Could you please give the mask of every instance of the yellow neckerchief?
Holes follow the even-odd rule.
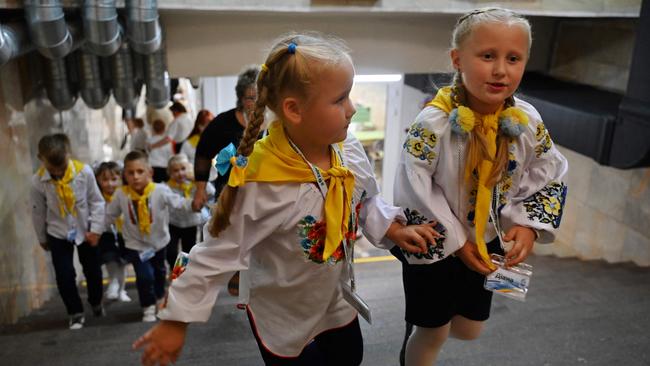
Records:
[[[183,181],[185,182],[179,184],[175,180],[172,179],[168,180],[167,185],[171,188],[180,191],[182,191],[185,198],[191,198],[192,196],[192,190],[194,187],[194,182],[190,181]]]
[[[54,185],[59,203],[60,216],[65,218],[69,214],[75,217],[77,213],[75,207],[76,198],[72,187],[70,184],[75,177],[81,172],[85,164],[76,160],[70,160],[63,177],[59,180],[51,179],[50,182]],[[45,167],[40,167],[37,174],[41,177],[45,174]]]
[[[128,186],[122,186],[122,189],[126,196],[132,201],[137,201],[138,205],[137,209],[138,221],[139,229],[141,233],[146,234],[150,234],[150,228],[151,222],[149,209],[147,204],[147,200],[154,190],[156,185],[152,182],[149,182],[145,188],[142,195],[139,194],[133,190]]]
[[[117,231],[120,232],[122,231],[123,220],[121,216],[115,220],[115,223]],[[111,203],[113,198],[113,195],[111,195],[107,194],[102,191],[102,195],[106,203],[107,204]]]
[[[248,159],[247,167],[240,167],[233,163],[228,184],[234,187],[243,185],[247,182],[294,183],[316,182],[316,178],[309,165],[291,146],[281,123],[273,123],[267,136],[257,142],[252,153]],[[331,147],[331,157],[332,167],[326,171],[319,170],[324,180],[329,180],[324,209],[326,225],[326,238],[323,253],[323,260],[327,260],[338,247],[347,231],[355,179],[353,173],[344,166],[335,152]],[[235,161],[237,157],[233,157],[231,161]]]
[[[483,160],[475,167],[465,166],[465,176],[468,177],[475,168],[478,172],[477,195],[475,209],[475,221],[476,244],[483,261],[487,264],[489,268],[494,269],[487,250],[487,246],[484,239],[484,235],[489,216],[492,197],[492,186],[487,185],[487,180],[493,169],[493,163],[489,160]],[[494,160],[496,153],[496,140],[499,126],[498,122],[503,106],[501,106],[495,113],[486,115],[480,115],[474,112],[473,126],[469,130],[473,129],[484,137],[487,143],[487,152],[489,157]],[[451,98],[451,88],[446,87],[439,90],[435,98],[426,105],[436,107],[448,114],[456,107]],[[459,109],[460,125],[465,129],[462,119],[460,107]]]
[[[187,139],[186,142],[190,144],[195,150],[199,142],[200,136],[200,134],[195,134]]]

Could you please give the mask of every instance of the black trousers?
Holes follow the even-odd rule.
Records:
[[[178,242],[181,241],[181,247],[183,252],[189,253],[192,247],[196,244],[197,226],[182,228],[173,225],[169,225],[170,241],[166,248],[166,258],[170,271],[172,270],[178,253]]]
[[[327,330],[315,337],[313,341],[306,346],[298,357],[284,357],[276,355],[270,352],[263,344],[257,333],[251,314],[248,311],[248,318],[264,362],[268,366],[357,366],[361,364],[363,357],[363,341],[359,323],[358,317],[348,324],[340,328]]]
[[[78,256],[87,283],[88,301],[91,306],[101,305],[103,290],[99,246],[94,247],[85,242],[77,246],[72,242],[65,240],[56,238],[48,235],[47,240],[50,250],[56,277],[57,288],[66,308],[68,314],[70,315],[84,312],[76,281],[76,274],[73,263],[73,257],[75,246],[77,249]]]

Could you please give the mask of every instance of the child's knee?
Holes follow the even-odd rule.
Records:
[[[481,334],[483,327],[483,321],[476,321],[465,318],[461,316],[457,316],[452,319],[450,333],[451,336],[456,339],[469,341],[477,339]]]

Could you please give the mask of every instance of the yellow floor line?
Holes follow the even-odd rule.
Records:
[[[391,261],[398,260],[393,256],[371,256],[373,257],[356,258],[353,263],[371,263],[376,262]]]
[[[371,257],[355,258],[354,263],[364,264],[362,263],[373,263],[378,262],[393,261],[398,260],[393,256],[373,256]],[[47,288],[54,288],[57,286],[53,284],[31,286],[11,288],[0,288],[0,293],[20,290],[21,288],[26,289],[28,288],[32,290]],[[129,275],[126,279],[126,283],[130,284],[135,283],[135,277]],[[103,279],[103,284],[104,286],[108,285],[108,279]],[[86,282],[85,280],[81,282],[82,286],[86,287]]]

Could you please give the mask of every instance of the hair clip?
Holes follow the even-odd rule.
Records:
[[[261,64],[260,69],[261,67],[261,72],[265,73],[268,72],[268,68],[266,64]]]
[[[295,54],[296,49],[297,45],[296,43],[292,42],[290,42],[288,46],[288,53],[291,54]]]

